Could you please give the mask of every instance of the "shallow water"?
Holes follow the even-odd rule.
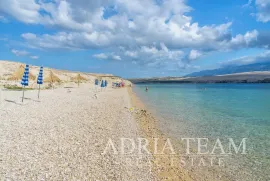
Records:
[[[162,130],[171,136],[177,138],[189,137],[190,138],[208,138],[213,141],[217,139],[226,140],[232,137],[236,142],[240,143],[243,138],[247,138],[247,155],[234,154],[227,159],[227,165],[220,170],[232,180],[270,180],[270,155],[269,157],[270,148],[270,84],[146,84],[138,84],[133,87],[136,94],[141,98],[151,111],[158,116]],[[145,86],[148,86],[149,91],[145,93]],[[242,172],[246,174],[238,174]]]

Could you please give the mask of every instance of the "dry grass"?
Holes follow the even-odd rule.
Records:
[[[25,69],[25,66],[21,65],[20,66],[10,77],[8,77],[9,82],[10,81],[17,81],[21,79],[22,79]],[[35,80],[36,78],[36,76],[35,76],[29,72],[29,79],[31,80]]]
[[[54,83],[55,82],[61,82],[61,79],[55,75],[51,70],[49,76],[44,79],[44,82]]]

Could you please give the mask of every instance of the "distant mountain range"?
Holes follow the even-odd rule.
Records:
[[[262,71],[270,71],[270,62],[265,62],[263,63],[258,63],[246,65],[236,66],[227,66],[222,68],[211,70],[206,70],[198,72],[195,72],[187,75],[184,77],[195,77],[210,76],[223,75],[228,74],[241,73],[245,72]]]
[[[207,70],[190,74],[183,77],[166,77],[148,78],[130,79],[131,82],[136,84],[139,83],[270,83],[270,62],[266,62],[262,63],[259,63],[246,65],[236,66],[229,66],[217,69],[211,70]]]

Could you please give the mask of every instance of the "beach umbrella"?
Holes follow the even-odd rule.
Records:
[[[40,91],[40,85],[44,84],[43,83],[43,67],[40,67],[40,71],[38,76],[37,83],[39,86],[38,97],[39,99]]]
[[[24,65],[20,65],[20,66],[9,78],[8,76],[8,80],[13,81],[17,81],[21,80],[24,74],[25,70],[25,69]],[[29,79],[31,80],[35,80],[36,77],[32,74],[29,72]]]
[[[98,79],[95,79],[95,85],[98,85],[99,83]]]
[[[76,74],[78,75],[74,77],[71,79],[77,81],[79,87],[79,83],[82,81],[87,81],[87,78],[84,77],[79,74]]]
[[[101,87],[105,87],[104,79],[103,81],[102,79],[101,86]]]
[[[23,103],[24,97],[24,92],[25,86],[28,86],[29,74],[29,65],[26,65],[22,79],[21,84],[23,88],[23,92],[22,101]]]
[[[95,79],[95,87],[97,88],[99,84],[99,80],[97,79]]]
[[[105,87],[107,87],[108,82],[107,81],[106,79],[104,85],[105,83]]]
[[[95,90],[97,91],[98,90],[99,80],[97,79],[95,79]]]

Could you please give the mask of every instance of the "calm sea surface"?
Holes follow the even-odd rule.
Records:
[[[226,174],[233,180],[270,180],[270,101],[270,84],[136,84],[133,89],[136,93],[143,101],[146,105],[159,119],[162,130],[171,136],[177,138],[181,137],[198,138],[208,138],[212,140],[220,139],[225,140],[229,138],[234,138],[235,142],[239,141],[243,138],[247,138],[247,155],[243,156],[239,155],[235,155],[228,162],[227,168],[221,169]],[[243,177],[239,172],[245,172],[246,178]],[[148,86],[149,91],[145,93],[145,86]]]

